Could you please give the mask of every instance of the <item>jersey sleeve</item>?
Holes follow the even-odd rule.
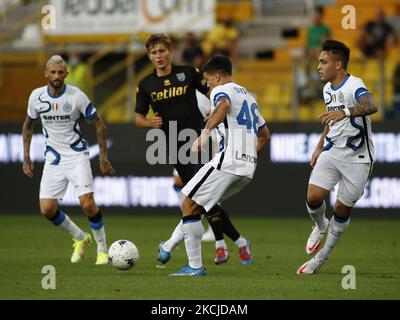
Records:
[[[267,126],[266,122],[262,115],[260,114],[259,113],[258,120],[258,128],[260,129]]]
[[[195,68],[193,68],[193,81],[195,89],[206,95],[210,88],[207,85],[203,80],[203,77],[201,73]]]
[[[87,96],[84,92],[80,91],[77,103],[78,103],[78,107],[81,112],[87,120],[93,120],[97,115],[97,111]]]
[[[136,103],[135,112],[146,116],[149,111],[150,105],[150,100],[148,96],[143,88],[143,86],[142,82],[139,82],[139,84],[137,88],[136,97]]]
[[[353,84],[352,86],[352,90],[355,98],[357,102],[360,102],[361,97],[365,95],[371,95],[373,94],[369,92],[364,83],[361,79],[356,79]]]
[[[229,101],[229,105],[231,103],[231,99],[228,92],[222,86],[218,86],[213,89],[211,93],[210,98],[212,105],[214,108],[217,107],[220,102],[225,101]]]
[[[39,113],[37,109],[35,108],[34,103],[35,99],[37,99],[36,94],[33,92],[32,92],[29,98],[28,102],[28,106],[27,113],[28,117],[34,120],[38,119],[39,117]]]
[[[198,106],[199,109],[203,116],[203,118],[206,118],[207,114],[207,113],[211,111],[211,104],[209,99],[203,94],[196,90],[196,95]]]

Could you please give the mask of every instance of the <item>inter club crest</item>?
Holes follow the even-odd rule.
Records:
[[[72,108],[72,105],[67,102],[63,105],[63,108],[64,112],[68,113],[71,112]]]
[[[181,73],[176,74],[178,80],[182,82],[185,81],[186,78],[184,73],[183,72]]]
[[[344,101],[344,96],[342,92],[340,92],[338,98],[340,103],[343,103]]]

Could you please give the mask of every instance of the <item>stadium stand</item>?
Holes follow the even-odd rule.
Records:
[[[276,121],[289,121],[293,119],[294,115],[292,111],[294,74],[292,65],[298,62],[302,50],[305,46],[308,16],[300,14],[306,10],[299,5],[287,8],[288,1],[274,3],[274,9],[268,13],[274,17],[268,20],[268,14],[261,20],[255,19],[253,23],[259,24],[254,33],[252,22],[245,27],[250,29],[246,31],[253,34],[254,39],[242,37],[241,47],[248,47],[253,43],[258,43],[258,50],[272,50],[270,62],[252,59],[248,61],[242,60],[239,67],[236,71],[236,78],[256,94],[263,108],[263,113],[267,118]],[[379,91],[380,81],[379,77],[380,69],[379,61],[371,59],[361,61],[361,54],[356,45],[356,40],[359,35],[359,29],[351,30],[344,30],[341,25],[341,8],[349,2],[340,0],[336,1],[325,7],[324,22],[332,31],[332,38],[344,40],[352,51],[352,57],[349,72],[359,76],[366,80],[366,84],[377,97],[384,97],[385,104],[389,109],[392,99],[392,88],[391,79],[395,67],[399,61],[398,48],[392,48],[385,62],[384,68],[383,95]],[[395,23],[400,11],[400,1],[396,0],[372,1],[357,1],[351,1],[357,12],[356,18],[358,28],[373,17],[377,9],[383,9],[388,17]],[[315,120],[317,115],[323,110],[323,104],[320,100],[307,105],[299,105],[297,114],[299,120]],[[278,36],[287,29],[295,28],[297,36],[286,38]],[[383,118],[382,112],[373,116],[375,120]],[[267,41],[261,41],[257,34],[261,36],[267,34]],[[257,76],[253,75],[257,71]]]
[[[314,121],[324,106],[319,99],[302,105],[298,98],[298,84],[301,78],[304,65],[303,54],[306,38],[306,31],[309,24],[313,5],[324,3],[324,22],[332,31],[333,38],[345,41],[352,51],[352,58],[349,72],[362,77],[382,106],[391,109],[393,95],[392,80],[395,68],[400,60],[397,47],[391,49],[384,63],[371,59],[363,60],[361,53],[356,44],[359,30],[364,23],[374,17],[376,10],[382,9],[399,34],[399,26],[400,0],[352,0],[351,4],[355,7],[357,14],[357,30],[344,30],[341,25],[342,7],[348,3],[343,0],[316,1],[288,0],[278,0],[254,1],[218,1],[215,11],[217,19],[230,14],[239,28],[240,35],[238,43],[239,58],[235,68],[235,79],[256,95],[263,114],[270,121]],[[141,76],[150,70],[143,49],[143,43],[148,34],[124,35],[104,37],[97,36],[53,37],[45,36],[36,29],[42,15],[40,13],[40,1],[22,1],[14,0],[3,3],[0,42],[1,46],[0,67],[0,121],[22,121],[25,115],[26,102],[30,91],[42,83],[42,67],[45,60],[51,53],[61,53],[67,56],[70,51],[77,51],[86,56],[86,61],[91,73],[88,94],[95,102],[100,112],[108,121],[117,122],[131,121],[135,96],[134,87]],[[384,113],[380,112],[372,117],[377,120],[383,118]],[[178,38],[184,37],[184,33],[174,35]],[[127,66],[132,66],[131,70],[127,72]]]

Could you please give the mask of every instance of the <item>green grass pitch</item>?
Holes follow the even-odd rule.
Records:
[[[120,239],[129,239],[138,246],[140,253],[139,264],[129,271],[119,271],[109,266],[94,266],[96,248],[94,244],[87,248],[84,260],[79,265],[73,265],[69,262],[72,242],[69,236],[38,215],[0,215],[1,262],[0,267],[0,299],[149,299],[153,300],[174,299],[210,299],[214,300],[235,299],[253,300],[266,299],[400,299],[400,219],[370,219],[354,217],[348,229],[319,274],[308,276],[296,276],[296,268],[310,258],[304,252],[305,243],[312,226],[306,215],[302,218],[252,218],[234,217],[233,221],[245,236],[251,240],[254,265],[246,266],[240,264],[237,249],[231,240],[227,239],[231,257],[227,264],[218,266],[212,264],[215,252],[214,243],[203,243],[203,260],[208,273],[207,277],[191,278],[175,278],[167,275],[183,266],[187,261],[183,242],[176,250],[170,262],[163,268],[156,268],[157,243],[168,238],[178,220],[174,217],[156,216],[105,216],[108,244]],[[53,265],[56,270],[56,290],[44,290],[41,285],[44,276],[41,272],[44,265]],[[342,268],[347,264],[356,268],[356,289],[343,290],[342,285]],[[87,219],[82,215],[71,215],[72,219],[85,230],[89,230]]]

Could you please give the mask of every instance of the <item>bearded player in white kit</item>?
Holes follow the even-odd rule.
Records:
[[[306,245],[306,254],[318,254],[298,268],[297,274],[315,274],[327,260],[331,250],[337,245],[342,233],[349,227],[351,209],[361,197],[368,179],[371,173],[374,159],[374,147],[372,139],[371,122],[369,115],[377,112],[377,107],[371,94],[365,86],[362,80],[347,73],[346,69],[350,55],[350,49],[343,43],[332,40],[327,40],[323,44],[319,59],[318,69],[322,81],[327,82],[323,90],[324,99],[327,111],[319,117],[324,125],[324,129],[317,146],[311,158],[311,165],[313,169],[309,181],[306,206],[311,218],[315,223]],[[330,221],[325,217],[326,204],[324,200],[337,184],[339,184],[332,217]],[[322,239],[327,231],[327,237],[323,248],[318,252]],[[324,139],[327,142],[324,147]]]
[[[30,148],[34,122],[40,119],[42,123],[43,134],[46,138],[45,162],[40,187],[40,209],[42,214],[56,226],[66,231],[73,237],[74,249],[71,259],[72,264],[80,262],[84,255],[84,248],[92,242],[91,235],[79,228],[64,212],[59,209],[58,200],[63,198],[69,184],[73,189],[75,196],[79,198],[80,204],[87,216],[97,245],[97,254],[96,265],[103,265],[108,263],[108,259],[105,230],[101,213],[95,202],[93,194],[93,179],[89,157],[88,145],[81,135],[79,121],[81,115],[96,126],[99,149],[100,171],[105,175],[115,175],[115,172],[107,158],[106,131],[105,125],[87,96],[79,88],[63,83],[68,74],[66,62],[61,56],[55,55],[50,58],[46,64],[45,75],[48,80],[48,85],[33,90],[29,99],[27,114],[23,127],[24,159],[23,164],[23,171],[29,178],[33,176],[34,166],[30,158]]]
[[[189,262],[182,269],[170,275],[175,276],[204,276],[206,272],[202,262],[201,250],[202,227],[200,214],[203,208],[208,212],[215,204],[228,198],[242,189],[251,181],[256,167],[257,155],[264,150],[269,138],[269,131],[263,118],[259,113],[259,108],[253,96],[243,87],[233,82],[232,75],[232,64],[228,57],[221,56],[214,56],[203,67],[204,77],[212,90],[210,95],[212,114],[200,136],[195,141],[192,146],[192,151],[198,152],[202,149],[208,140],[211,130],[215,129],[218,140],[219,149],[211,161],[205,164],[191,179],[181,191],[185,196],[182,206],[183,216],[183,229],[186,251]],[[249,252],[251,243],[247,240],[247,245],[243,246],[243,250]]]

